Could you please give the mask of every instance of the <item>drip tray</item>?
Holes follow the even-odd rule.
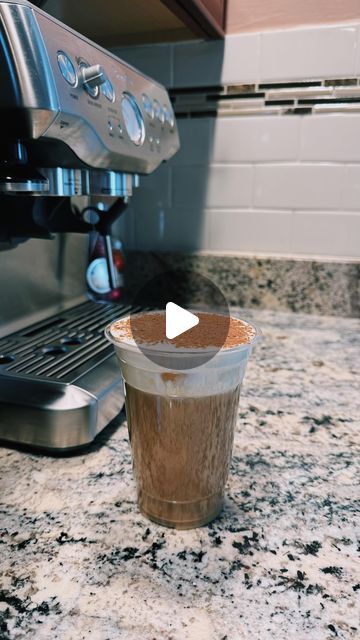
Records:
[[[124,403],[123,385],[113,348],[104,337],[104,327],[114,319],[131,313],[132,307],[87,301],[0,339],[0,441],[56,450],[64,450],[88,444],[119,413]]]

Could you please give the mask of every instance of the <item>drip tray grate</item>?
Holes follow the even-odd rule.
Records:
[[[91,301],[87,301],[81,304],[8,336],[0,340],[0,374],[28,379],[55,380],[67,383],[73,383],[99,363],[113,354],[113,347],[109,344],[104,335],[104,327],[113,320],[134,311],[134,307],[107,303],[98,303]]]

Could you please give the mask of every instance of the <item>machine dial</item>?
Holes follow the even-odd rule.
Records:
[[[113,87],[109,79],[107,77],[102,85],[101,89],[103,94],[110,102],[114,102],[115,100],[115,92]]]
[[[98,96],[99,92],[99,86],[106,82],[106,76],[104,71],[101,65],[94,65],[88,66],[83,63],[81,66],[81,70],[84,87],[87,92],[90,96],[94,98]]]
[[[171,107],[164,105],[163,107],[164,117],[165,115],[165,120],[171,129],[175,128],[174,127],[175,121],[173,113]]]
[[[124,92],[122,97],[121,104],[122,113],[126,129],[130,139],[135,145],[140,146],[143,144],[145,137],[145,128],[143,118],[140,109],[134,96],[128,92]]]
[[[57,54],[57,60],[60,71],[64,79],[72,86],[76,86],[77,82],[77,76],[75,68],[71,60],[67,54],[60,50]]]

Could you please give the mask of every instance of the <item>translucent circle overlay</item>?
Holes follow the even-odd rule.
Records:
[[[173,269],[152,277],[139,289],[133,300],[134,311],[130,316],[131,332],[138,347],[146,357],[154,363],[171,370],[180,370],[189,369],[203,365],[214,357],[222,347],[228,335],[230,319],[229,306],[221,290],[207,277],[198,272],[180,269]],[[181,334],[180,339],[167,340],[166,335],[165,310],[169,301],[199,316],[200,320],[198,325]],[[142,314],[149,312],[146,321],[150,323],[155,321],[153,311],[161,311],[163,315],[160,344],[152,345],[144,343],[143,336],[143,325],[139,324],[139,308]],[[191,345],[207,344],[207,328],[208,324],[203,314],[216,314],[222,317],[217,321],[216,340],[205,348]]]

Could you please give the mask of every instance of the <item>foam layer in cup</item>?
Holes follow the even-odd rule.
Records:
[[[256,329],[248,323],[238,318],[216,313],[202,312],[194,312],[199,319],[198,325],[171,340],[166,338],[166,314],[162,310],[137,314],[114,321],[110,326],[109,332],[115,341],[131,345],[145,346],[150,348],[173,351],[215,349],[229,349],[251,343],[256,334]]]
[[[164,330],[161,336],[162,340],[158,342],[158,335],[151,328],[152,344],[147,329],[144,325],[144,342],[140,348],[133,336],[131,329],[134,319],[138,318],[143,322],[151,324],[159,313],[165,323],[165,312],[144,312],[130,317],[122,318],[111,323],[105,330],[105,334],[109,341],[113,343],[124,379],[132,386],[147,392],[175,397],[183,397],[206,396],[221,393],[225,393],[234,388],[242,381],[251,349],[261,334],[257,328],[234,316],[230,318],[228,335],[222,348],[215,344],[210,344],[213,339],[208,340],[208,346],[199,346],[199,338],[188,336],[187,346],[179,343],[179,339],[167,341]],[[200,325],[205,326],[204,321],[200,319],[199,325],[177,338],[184,338]],[[210,357],[205,361],[201,359],[205,351],[209,351]],[[151,352],[155,353],[159,356],[154,363]],[[203,314],[211,317],[217,314]]]

